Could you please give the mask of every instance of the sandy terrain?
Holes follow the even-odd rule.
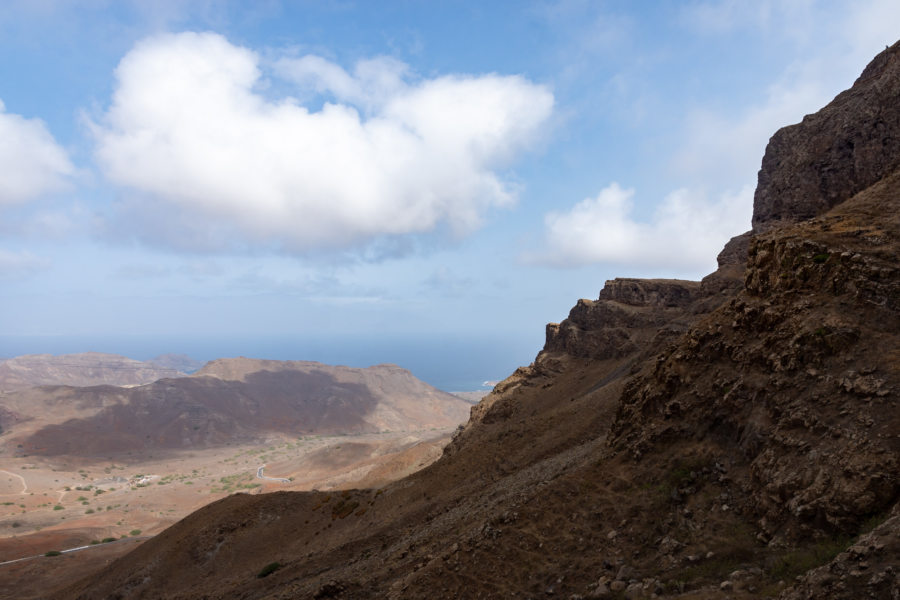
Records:
[[[111,538],[138,541],[159,532],[205,504],[234,493],[256,494],[279,490],[340,489],[360,486],[383,485],[436,461],[451,431],[431,430],[426,431],[337,436],[272,437],[264,443],[155,456],[151,455],[127,462],[85,462],[70,458],[6,458],[0,471],[0,563],[39,555],[31,561],[0,565],[0,597],[21,597],[25,591],[15,583],[27,571],[50,569],[46,576],[63,578],[68,568],[80,573],[105,564],[96,557],[117,555],[119,551],[102,542]],[[43,553],[83,546],[92,545],[87,551],[44,558]],[[265,464],[264,477],[290,479],[286,482],[257,478],[257,469]]]

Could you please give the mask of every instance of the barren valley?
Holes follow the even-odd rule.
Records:
[[[196,406],[201,400],[190,392],[220,383],[233,388],[240,381],[281,370],[295,385],[279,409],[288,413],[288,405],[309,402],[315,387],[320,403],[339,398],[342,412],[318,434],[314,425],[297,434],[288,433],[283,425],[259,424],[241,429],[242,435],[221,441],[185,438],[186,447],[179,447],[154,434],[137,445],[115,433],[115,422],[105,422],[104,430],[84,433],[83,424],[112,409],[135,400],[127,394],[140,394],[140,388],[109,386],[86,388],[47,386],[16,390],[0,397],[3,414],[0,448],[0,597],[37,597],[48,580],[65,580],[128,550],[206,504],[235,493],[257,494],[279,490],[337,490],[362,486],[377,487],[407,475],[437,460],[453,429],[467,416],[469,403],[426,386],[401,369],[389,366],[358,370],[306,363],[284,363],[239,359],[212,363],[198,377],[206,383],[183,394]],[[141,404],[142,416],[131,416],[138,423],[183,422],[184,406],[167,412],[152,402]],[[48,430],[64,442],[65,454],[34,446],[33,441]],[[336,374],[325,390],[296,380],[312,373],[318,383],[322,372]],[[443,410],[420,411],[419,402],[447,403]],[[30,596],[28,590],[37,575],[43,581]],[[352,381],[351,394],[335,380]],[[96,443],[108,433],[117,443]],[[95,444],[86,442],[82,435],[93,435]],[[363,411],[353,402],[362,398]],[[252,390],[242,388],[242,394],[252,396]],[[187,377],[178,380],[182,386],[191,379]],[[59,557],[42,555],[63,551]],[[241,412],[236,418],[251,419]],[[103,457],[92,451],[101,448]]]

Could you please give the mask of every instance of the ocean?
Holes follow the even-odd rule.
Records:
[[[530,364],[544,342],[539,336],[508,335],[455,337],[426,335],[398,337],[373,336],[307,337],[291,335],[265,336],[189,335],[42,335],[0,335],[0,357],[8,358],[25,354],[62,354],[92,351],[118,354],[139,360],[147,360],[166,353],[184,354],[203,362],[215,359],[241,356],[277,360],[310,360],[328,364],[364,367],[384,363],[393,363],[409,370],[418,378],[444,391],[473,391],[489,389],[488,381],[499,381],[511,374],[517,367]]]

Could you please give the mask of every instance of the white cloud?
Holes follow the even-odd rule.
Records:
[[[302,90],[309,90],[319,94],[330,95],[340,102],[345,102],[373,112],[382,109],[396,95],[404,93],[407,87],[405,79],[411,76],[409,68],[405,63],[389,57],[380,57],[358,61],[354,67],[352,75],[340,66],[324,58],[314,55],[307,55],[299,58],[283,58],[276,61],[275,70],[280,76],[293,82]]]
[[[683,9],[682,16],[687,25],[702,33],[721,34],[731,34],[735,29],[752,28],[768,29],[786,22],[802,26],[793,29],[791,33],[795,35],[810,30],[802,25],[811,23],[810,14],[815,4],[815,0],[757,0],[750,2],[743,0],[708,0],[687,4]]]
[[[0,100],[0,173],[0,206],[21,203],[44,194],[61,190],[66,187],[66,177],[73,175],[75,170],[66,153],[56,142],[45,126],[43,122],[37,119],[27,119],[15,114],[7,113],[4,104]]]
[[[265,84],[258,55],[215,34],[182,33],[145,39],[124,57],[116,71],[117,85],[111,106],[95,129],[98,161],[111,181],[133,190],[158,213],[169,211],[172,218],[193,218],[192,228],[228,228],[246,241],[272,243],[293,250],[349,247],[383,236],[428,232],[445,222],[457,233],[476,228],[488,208],[513,203],[514,191],[495,171],[532,143],[553,110],[553,94],[519,76],[456,75],[411,82],[406,65],[384,57],[358,62],[352,73],[316,55],[275,61],[275,72],[294,83],[298,98],[320,93],[334,99],[312,111],[291,97],[272,102],[259,91]]]
[[[713,201],[686,189],[677,190],[666,196],[648,222],[636,221],[632,215],[634,191],[612,183],[601,191],[597,197],[585,199],[566,212],[551,212],[545,216],[546,251],[528,259],[533,262],[570,267],[599,263],[685,270],[701,275],[715,270],[715,258],[727,240],[749,228],[752,203],[752,190],[747,186],[735,194],[727,194]]]

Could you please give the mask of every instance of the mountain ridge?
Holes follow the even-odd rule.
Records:
[[[171,366],[159,364],[152,361],[139,361],[121,355],[96,352],[56,355],[46,354],[26,355],[0,360],[0,391],[8,391],[43,385],[73,385],[77,386],[108,385],[126,386],[146,384],[165,377],[181,377],[187,374]]]

